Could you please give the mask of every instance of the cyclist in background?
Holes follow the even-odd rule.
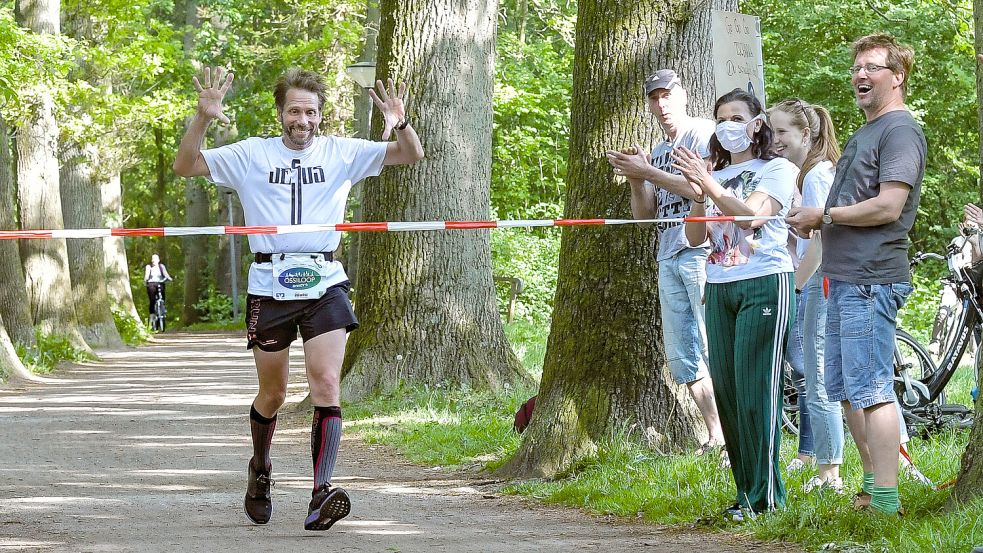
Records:
[[[165,299],[165,282],[169,280],[173,280],[167,271],[166,267],[161,263],[157,253],[152,255],[150,264],[145,266],[144,280],[148,297],[148,311],[150,315],[154,315],[157,296],[159,290],[161,299]]]

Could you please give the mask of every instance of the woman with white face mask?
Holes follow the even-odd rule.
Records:
[[[726,517],[742,521],[748,513],[767,512],[783,506],[786,495],[779,468],[782,365],[789,331],[796,316],[792,261],[787,245],[788,230],[782,218],[792,206],[798,167],[773,153],[772,133],[760,102],[746,91],[736,89],[717,100],[713,113],[718,125],[709,145],[710,157],[705,161],[693,152],[680,148],[675,153],[676,165],[688,180],[703,191],[705,202],[694,202],[690,215],[768,217],[750,221],[687,222],[685,232],[690,245],[710,241],[705,299],[710,371],[737,491],[736,503],[725,512]]]
[[[822,289],[822,275],[818,270],[822,254],[818,230],[812,237],[800,237],[797,241],[797,256],[800,261],[795,273],[799,310],[787,353],[794,371],[805,376],[799,393],[800,416],[800,434],[798,455],[789,465],[790,471],[804,468],[815,460],[818,464],[818,474],[809,479],[803,488],[805,492],[826,488],[841,492],[844,486],[838,472],[843,460],[844,436],[841,406],[827,398],[824,380],[824,351],[827,302]],[[801,169],[797,184],[803,207],[824,207],[832,185],[836,163],[841,155],[831,117],[826,108],[795,99],[779,102],[768,111],[775,134],[775,151]]]

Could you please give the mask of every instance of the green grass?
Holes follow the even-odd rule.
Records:
[[[601,445],[596,455],[580,462],[572,474],[554,481],[514,482],[502,492],[536,498],[544,503],[579,507],[595,513],[609,514],[666,525],[697,525],[707,531],[737,532],[760,540],[797,542],[809,550],[872,552],[970,551],[975,545],[983,545],[983,498],[953,511],[945,508],[951,489],[935,490],[907,478],[901,481],[900,493],[907,515],[899,521],[851,510],[850,495],[860,487],[862,469],[855,449],[849,441],[842,471],[847,493],[804,494],[800,488],[812,473],[805,472],[785,477],[788,497],[785,509],[739,525],[724,522],[718,513],[732,502],[735,491],[729,470],[720,470],[716,458],[687,455],[661,456],[623,435]],[[497,468],[517,450],[521,439],[511,429],[514,412],[535,390],[509,390],[501,394],[434,388],[413,388],[345,406],[346,419],[367,441],[396,447],[414,462],[428,465]],[[917,467],[938,485],[954,479],[970,433],[947,431],[926,439],[914,438],[908,446]],[[519,322],[506,329],[526,367],[533,373],[540,375],[546,340],[544,333],[527,324]],[[961,400],[975,382],[971,367],[963,367],[949,386],[952,400]],[[782,447],[782,466],[786,465],[796,453],[796,436],[784,435]]]

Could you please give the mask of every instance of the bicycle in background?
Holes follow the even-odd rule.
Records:
[[[944,256],[934,253],[917,253],[910,263],[912,268],[929,259],[944,261],[949,271],[943,280],[956,294],[958,301],[946,320],[937,364],[927,349],[906,331],[898,329],[896,335],[895,362],[895,389],[909,432],[927,433],[946,428],[970,428],[974,415],[971,408],[960,404],[947,403],[946,387],[959,367],[973,338],[979,335],[983,316],[983,260],[973,262],[965,253],[967,244],[980,233],[979,229],[970,226],[964,228],[961,236],[948,245]],[[974,366],[977,379],[981,355],[977,355]]]

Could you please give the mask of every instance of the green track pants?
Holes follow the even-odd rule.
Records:
[[[786,495],[780,472],[780,426],[782,402],[784,354],[791,327],[795,319],[795,302],[792,273],[781,273],[729,283],[707,283],[705,295],[706,323],[709,346],[709,365],[716,401],[737,490],[737,503],[756,512],[767,512],[783,506]]]

